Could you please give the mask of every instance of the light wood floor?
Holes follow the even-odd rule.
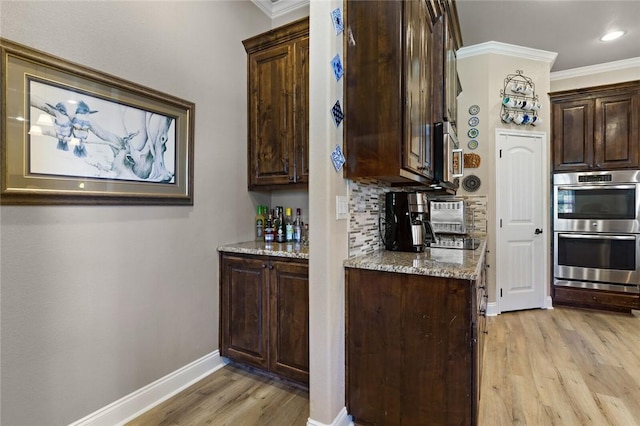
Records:
[[[306,425],[309,415],[309,396],[308,392],[274,379],[229,364],[127,424],[129,426],[185,425],[242,426],[272,426]]]
[[[488,318],[489,333],[486,342],[479,417],[481,426],[541,425],[582,426],[640,426],[640,313],[630,315],[560,307],[552,310],[536,310],[508,313]],[[305,425],[309,415],[309,401],[307,392],[241,369],[228,365],[128,424],[132,426],[149,425],[284,426]]]
[[[566,308],[558,308],[551,310],[535,310],[504,314],[489,318],[489,333],[486,344],[480,407],[480,425],[563,425],[631,426],[640,425],[640,313],[632,315]]]

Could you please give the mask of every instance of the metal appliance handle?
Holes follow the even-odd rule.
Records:
[[[562,186],[558,186],[558,190],[587,190],[610,189],[624,189],[622,190],[630,189],[632,190],[636,188],[636,186],[631,184],[627,185],[628,184],[622,185],[612,185],[606,184],[608,185],[586,185],[584,186],[580,185]]]
[[[564,238],[575,239],[584,239],[619,240],[634,240],[637,238],[632,235],[616,235],[596,234],[598,235],[592,234],[573,234],[559,233],[558,237]]]
[[[451,151],[452,155],[452,178],[460,177],[464,177],[464,160],[463,149],[458,148]],[[457,157],[458,159],[457,163],[459,168],[456,170],[453,166],[457,161],[453,160]]]

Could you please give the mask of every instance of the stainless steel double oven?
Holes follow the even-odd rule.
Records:
[[[627,171],[604,171],[580,173],[567,173],[555,174],[553,178],[554,206],[554,285],[559,286],[566,286],[639,293],[640,271],[640,170],[629,170]]]

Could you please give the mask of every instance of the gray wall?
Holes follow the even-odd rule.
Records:
[[[175,2],[0,2],[0,36],[58,56],[191,101],[195,102],[195,204],[191,207],[151,206],[40,206],[32,207],[4,206],[0,208],[1,280],[1,425],[57,425],[70,423],[213,351],[218,348],[218,265],[216,247],[224,243],[251,239],[254,206],[268,201],[246,191],[246,55],[240,40],[271,28],[271,20],[249,1]]]

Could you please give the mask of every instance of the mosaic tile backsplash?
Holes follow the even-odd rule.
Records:
[[[380,217],[384,210],[384,194],[389,191],[399,191],[403,190],[412,191],[425,189],[423,187],[413,188],[402,188],[392,187],[383,182],[372,179],[349,180],[349,209],[351,213],[349,221],[349,258],[371,253],[383,248],[380,233]],[[487,196],[466,196],[454,197],[464,199],[468,203],[466,208],[473,209],[474,219],[469,229],[469,234],[487,234]]]

